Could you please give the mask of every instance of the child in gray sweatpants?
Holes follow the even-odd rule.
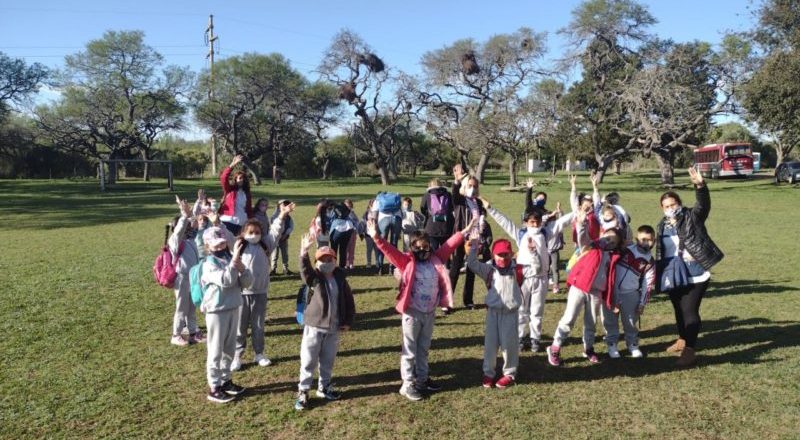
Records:
[[[177,199],[181,210],[181,215],[173,220],[170,225],[172,230],[167,242],[170,251],[177,260],[175,267],[177,276],[175,280],[174,288],[176,301],[176,306],[173,318],[173,326],[171,344],[181,346],[185,346],[191,343],[205,342],[205,335],[198,329],[195,308],[191,298],[189,274],[191,267],[199,262],[199,254],[192,234],[197,232],[192,223],[192,213],[185,201]],[[184,328],[188,331],[189,337],[188,341],[181,335]]]
[[[210,389],[207,399],[213,402],[222,403],[230,402],[237,395],[243,393],[244,389],[231,381],[231,364],[235,355],[236,339],[239,317],[239,309],[242,304],[242,289],[250,287],[253,281],[252,274],[241,261],[241,257],[243,245],[242,241],[236,241],[232,256],[228,250],[228,243],[225,231],[217,227],[210,227],[204,233],[204,242],[209,254],[202,264],[201,285],[204,293],[200,309],[205,313],[208,334],[207,347],[207,378]]]
[[[308,287],[308,291],[304,313],[304,328],[300,351],[300,371],[297,397],[294,408],[298,410],[308,409],[308,393],[311,388],[315,369],[319,369],[317,396],[329,400],[338,400],[341,396],[331,385],[333,367],[339,343],[339,332],[349,330],[353,322],[355,311],[355,307],[352,292],[346,280],[344,270],[336,265],[336,252],[328,246],[319,247],[315,254],[316,264],[312,266],[308,251],[314,239],[308,234],[302,238],[300,259],[301,277]]]
[[[499,388],[506,388],[514,383],[519,361],[519,337],[517,329],[519,317],[519,308],[522,302],[522,293],[517,278],[517,267],[513,260],[513,249],[510,241],[503,239],[496,240],[492,245],[491,251],[493,256],[492,264],[480,263],[477,258],[478,237],[474,237],[467,261],[468,268],[485,281],[488,288],[486,297],[487,313],[485,331],[483,370],[483,387],[490,388],[495,385]],[[503,375],[495,384],[495,370],[498,346],[504,358]]]

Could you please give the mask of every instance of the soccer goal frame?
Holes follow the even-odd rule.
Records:
[[[107,163],[110,167],[111,164],[124,163],[158,163],[162,164],[166,163],[168,167],[168,187],[170,191],[174,191],[173,180],[173,174],[172,161],[168,160],[155,160],[133,159],[101,159],[98,166],[99,170],[100,189],[103,193],[106,189],[105,174],[105,166]]]

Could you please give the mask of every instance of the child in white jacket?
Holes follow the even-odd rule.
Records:
[[[492,264],[478,262],[477,255],[479,237],[476,233],[472,240],[467,261],[468,268],[485,281],[488,288],[486,297],[487,313],[485,329],[482,387],[490,388],[494,385],[502,389],[514,384],[519,361],[519,335],[517,329],[519,318],[519,308],[522,302],[522,293],[518,282],[517,267],[513,260],[513,249],[510,241],[503,239],[496,240],[492,245],[491,251],[493,258]],[[500,348],[504,361],[502,378],[494,382],[498,346]]]
[[[195,308],[191,298],[189,275],[190,268],[199,262],[199,253],[192,235],[197,232],[193,226],[192,213],[186,201],[182,200],[176,196],[176,199],[182,213],[170,223],[171,231],[167,244],[173,256],[173,262],[177,258],[175,269],[177,275],[174,286],[176,305],[173,320],[173,329],[170,343],[179,346],[185,346],[191,343],[198,343],[205,342],[205,335],[198,329]],[[188,329],[189,337],[188,342],[181,334],[184,328]]]
[[[201,285],[203,290],[201,310],[205,315],[208,334],[207,347],[207,379],[210,390],[207,396],[208,400],[218,403],[229,402],[245,390],[231,381],[231,364],[235,355],[236,339],[240,308],[242,304],[242,289],[251,287],[253,280],[252,274],[241,261],[243,246],[241,241],[235,243],[232,256],[228,249],[227,232],[218,227],[210,227],[204,233],[204,243],[209,255],[202,263]]]

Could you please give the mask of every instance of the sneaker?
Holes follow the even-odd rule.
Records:
[[[442,307],[441,310],[444,316],[449,315],[453,313],[453,310],[447,307]]]
[[[242,364],[239,356],[235,356],[233,359],[230,367],[231,371],[239,371],[241,368]]]
[[[465,307],[466,310],[475,310],[475,305],[473,304],[466,304]]]
[[[171,338],[170,342],[172,345],[181,346],[186,346],[190,343],[186,340],[180,335],[173,335]]]
[[[294,405],[294,409],[299,411],[304,410],[308,408],[308,391],[298,391],[296,400]]]
[[[539,352],[540,348],[540,342],[539,340],[531,339],[530,342],[530,351],[534,353],[535,353]]]
[[[519,351],[522,352],[530,348],[528,344],[529,344],[529,341],[524,340],[520,340],[519,345]]]
[[[553,366],[559,367],[562,362],[560,356],[560,347],[553,345],[551,345],[546,348],[546,350],[548,357],[548,363]]]
[[[440,385],[428,378],[422,385],[417,387],[419,391],[424,391],[435,392],[439,391],[442,389],[441,385]]]
[[[556,285],[552,287],[552,293],[555,294],[559,294],[560,292],[560,290],[558,286]]]
[[[273,277],[278,275],[278,274],[276,269],[272,269],[270,272],[270,276],[272,276]]]
[[[219,389],[229,395],[235,396],[241,394],[245,391],[244,387],[234,384],[231,380],[227,380]]]
[[[633,345],[629,347],[629,351],[632,358],[643,358],[643,353],[639,348],[638,346]]]
[[[583,354],[582,352],[583,357],[587,359],[590,363],[595,364],[601,363],[600,362],[600,360],[593,348],[589,348],[584,350]]]
[[[325,399],[331,401],[339,400],[341,397],[341,393],[337,392],[330,386],[326,389],[318,389],[316,392],[317,397]]]
[[[495,384],[497,388],[502,389],[503,389],[512,385],[515,383],[514,377],[509,375],[505,375],[499,379]]]
[[[208,340],[207,339],[204,333],[198,330],[198,331],[193,334],[189,334],[189,343],[194,344],[200,343],[204,343]]]
[[[259,355],[256,355],[254,360],[259,366],[264,367],[270,366],[272,364],[271,360],[267,358],[261,354],[257,354]]]
[[[220,387],[216,387],[211,389],[207,395],[207,399],[212,402],[219,403],[227,403],[235,399],[235,396],[224,393]]]
[[[295,274],[287,268],[285,269],[284,270],[284,275],[286,276],[290,276]]]
[[[620,354],[618,349],[616,345],[615,344],[613,345],[609,345],[608,348],[608,354],[611,359],[616,359],[620,358]]]
[[[409,386],[404,385],[400,389],[399,393],[408,399],[412,401],[419,401],[423,399],[422,395],[419,392],[414,386]]]
[[[494,384],[494,379],[490,377],[486,376],[484,376],[482,382],[482,386],[485,388],[492,388]]]

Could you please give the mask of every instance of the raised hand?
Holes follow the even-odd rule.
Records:
[[[233,257],[234,261],[239,259],[244,248],[245,241],[243,239],[239,239],[235,241],[233,252]]]
[[[453,172],[455,179],[460,180],[465,176],[465,174],[462,166],[459,162],[459,164],[456,164],[453,168]]]
[[[239,163],[244,161],[244,156],[239,154],[235,156],[234,157],[230,165],[231,169],[232,168]]]
[[[280,212],[279,217],[283,218],[290,213],[293,212],[296,207],[296,205],[294,202],[288,205],[281,204],[280,207]]]
[[[474,229],[478,229],[474,227],[476,226],[478,222],[478,216],[474,216],[470,222],[461,232],[466,238],[470,232]]]
[[[576,184],[577,176],[573,174],[569,176],[569,181],[571,185],[572,190],[575,190],[576,186]]]
[[[204,189],[200,188],[202,189],[198,189],[197,196],[198,200],[203,200],[205,201],[207,197]]]
[[[307,254],[314,240],[312,239],[311,234],[307,233],[302,236],[301,243],[301,254]]]
[[[480,195],[478,197],[481,201],[485,209],[489,209],[491,205],[488,199]]]
[[[530,177],[526,179],[526,187],[529,188],[533,188],[535,184],[534,179],[531,177]]]
[[[594,189],[597,189],[600,182],[600,174],[596,172],[593,172],[590,176],[590,178],[592,185]]]
[[[370,217],[367,221],[366,228],[367,235],[373,238],[375,238],[378,234],[378,230],[377,225],[375,219],[371,218]]]
[[[690,180],[695,186],[702,186],[704,183],[704,179],[702,175],[693,167],[691,167],[688,169]]]
[[[561,209],[561,205],[560,202],[557,202],[556,205],[554,212],[557,216],[561,216],[563,213]]]

